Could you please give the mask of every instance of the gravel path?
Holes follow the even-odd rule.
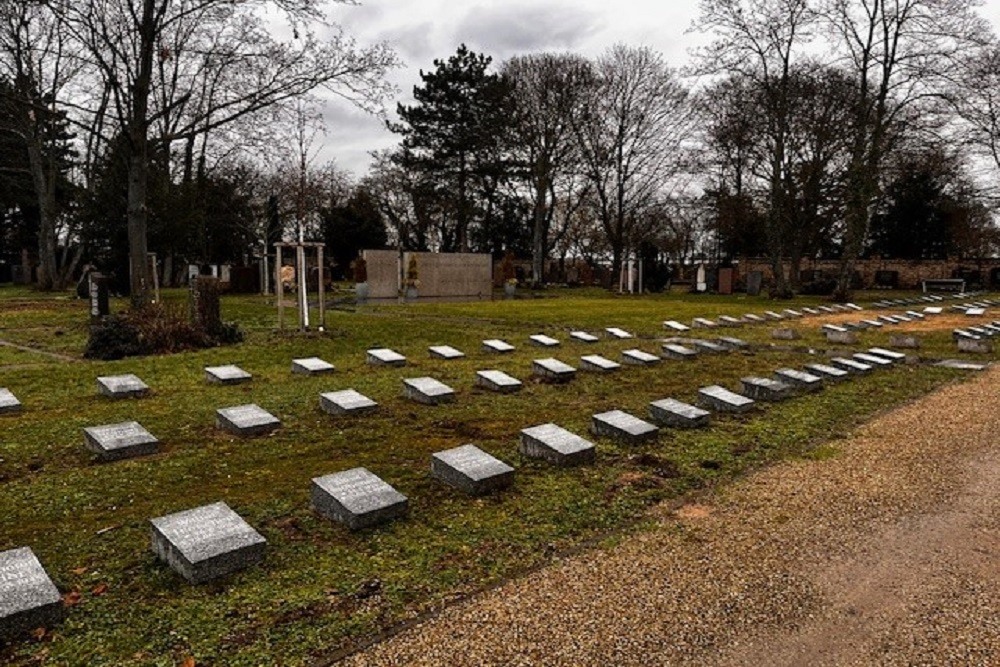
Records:
[[[614,547],[581,554],[448,609],[440,615],[344,661],[348,665],[968,665],[1000,665],[1000,367],[879,417],[835,445],[838,454],[829,460],[782,463],[755,474],[701,501],[675,510],[665,505],[653,510],[658,528],[626,538]]]

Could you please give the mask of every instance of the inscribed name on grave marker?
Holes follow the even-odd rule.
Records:
[[[252,436],[266,434],[280,427],[281,423],[279,419],[256,404],[240,405],[216,410],[216,427],[235,435],[244,436]]]
[[[0,642],[15,639],[39,627],[49,628],[61,621],[64,615],[64,607],[61,595],[30,547],[22,547],[0,552]]]
[[[768,401],[780,401],[789,398],[793,393],[793,387],[783,382],[769,378],[750,376],[752,377],[743,377],[740,381],[743,394],[755,400]]]
[[[115,376],[103,376],[97,378],[97,386],[100,394],[107,397],[116,399],[144,397],[149,391],[149,387],[139,378],[133,374]]]
[[[358,415],[371,413],[377,410],[378,405],[375,401],[353,389],[348,389],[320,394],[320,405],[322,410],[328,414],[335,416]]]
[[[235,365],[221,365],[223,366],[206,367],[204,370],[206,381],[213,384],[234,385],[252,381],[252,375]]]
[[[708,425],[710,416],[708,411],[672,398],[667,398],[651,402],[648,407],[648,411],[652,420],[659,425],[681,428],[694,428]]]
[[[821,376],[791,368],[783,368],[775,371],[774,375],[776,380],[794,387],[799,390],[811,392],[823,389],[823,379]]]
[[[101,461],[109,461],[150,455],[156,453],[160,442],[136,421],[130,421],[121,423],[84,428],[85,443],[87,448],[95,454]]]
[[[518,391],[523,387],[523,383],[519,380],[499,370],[485,370],[476,372],[476,385],[489,390],[501,393],[513,393]]]
[[[549,423],[524,429],[520,433],[520,442],[519,449],[522,455],[532,458],[539,458],[557,466],[568,466],[589,463],[595,461],[596,449],[593,443],[553,423]]]
[[[405,515],[408,505],[408,499],[389,484],[364,467],[359,467],[312,479],[311,500],[313,508],[322,515],[330,519],[344,524],[353,530],[369,527]]]
[[[655,439],[659,430],[656,426],[639,418],[620,410],[613,410],[606,412],[592,415],[591,430],[594,434],[630,444],[636,444]]]
[[[426,405],[436,405],[455,401],[455,393],[452,388],[431,377],[403,379],[404,393],[407,398]]]
[[[750,410],[754,404],[753,400],[717,385],[699,388],[698,397],[699,404],[703,407],[717,411],[741,413]]]
[[[433,477],[470,495],[481,495],[510,486],[514,477],[514,469],[510,466],[473,445],[469,444],[436,453],[431,456],[431,473]]]

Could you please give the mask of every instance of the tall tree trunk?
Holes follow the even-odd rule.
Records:
[[[46,178],[45,168],[41,149],[34,135],[27,137],[29,165],[39,207],[39,221],[38,244],[39,265],[37,279],[39,288],[43,290],[62,289],[58,282],[59,274],[58,270],[57,243],[55,224],[55,190],[50,178]]]
[[[546,203],[548,185],[543,178],[536,182],[534,209],[533,241],[532,250],[532,272],[533,286],[537,288],[544,284],[544,269],[547,233],[548,229],[548,213]]]

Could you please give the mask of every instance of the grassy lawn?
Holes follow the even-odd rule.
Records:
[[[266,297],[226,297],[223,318],[240,322],[249,334],[241,346],[113,362],[69,361],[10,347],[0,347],[0,385],[10,388],[26,406],[22,414],[0,419],[0,550],[31,545],[62,592],[79,594],[64,623],[45,635],[0,648],[0,663],[15,665],[176,665],[193,656],[198,665],[307,665],[420,614],[546,562],[581,545],[644,527],[644,508],[719,482],[781,457],[836,456],[836,440],[866,418],[963,376],[926,365],[904,365],[741,416],[718,416],[711,427],[697,432],[664,430],[657,442],[633,448],[599,438],[597,464],[562,470],[518,455],[518,431],[550,420],[586,437],[591,414],[617,407],[645,418],[647,402],[668,396],[693,402],[699,386],[718,383],[737,390],[739,377],[823,360],[827,344],[818,332],[820,323],[873,315],[839,315],[795,321],[803,339],[773,347],[768,325],[723,331],[757,344],[751,351],[623,370],[609,375],[584,374],[563,387],[530,382],[531,359],[552,355],[575,366],[581,355],[597,353],[615,359],[630,346],[656,353],[663,320],[732,315],[820,303],[809,299],[777,303],[762,298],[671,295],[621,297],[598,291],[553,290],[538,296],[482,303],[378,305],[328,311],[326,334],[276,333],[276,309]],[[153,557],[149,548],[148,519],[223,499],[268,539],[266,563],[220,582],[192,588]],[[362,464],[410,497],[410,516],[392,524],[353,533],[318,516],[309,507],[310,478]],[[0,288],[0,339],[51,353],[79,357],[86,341],[87,304],[64,295],[39,295],[23,289]],[[429,478],[429,457],[433,452],[471,442],[518,468],[512,490],[473,500]],[[95,464],[83,446],[82,427],[136,419],[164,443],[156,456],[108,464]],[[216,408],[254,402],[281,418],[284,427],[269,436],[242,440],[214,429]],[[365,418],[334,419],[319,410],[318,394],[352,387],[380,402],[379,412]],[[401,378],[430,375],[457,389],[456,403],[438,407],[420,406],[401,397]],[[96,376],[135,372],[153,388],[149,398],[116,402],[97,397]],[[964,321],[951,316],[914,326],[923,340],[922,357],[955,357],[949,329]],[[473,387],[475,370],[501,369],[527,382],[518,394],[495,395]],[[236,363],[255,375],[252,384],[226,387],[205,384],[203,366]],[[634,341],[570,342],[569,329],[600,330],[618,325],[639,335]],[[365,348],[390,346],[410,358],[406,368],[376,368],[365,365]],[[338,368],[330,377],[292,376],[291,358],[319,355]],[[497,357],[480,352],[481,339],[504,338],[518,347],[514,354]],[[427,346],[448,343],[468,353],[462,361],[431,360]],[[554,351],[528,347],[527,336],[541,331],[565,341]],[[887,345],[890,331],[862,332],[862,346]],[[166,297],[183,303],[183,291]]]

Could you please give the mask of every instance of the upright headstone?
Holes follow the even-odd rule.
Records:
[[[628,444],[639,444],[656,438],[659,429],[653,424],[620,410],[613,410],[606,412],[592,415],[591,430],[596,435],[610,438]]]
[[[322,410],[328,414],[335,416],[360,415],[374,412],[378,407],[378,403],[353,389],[348,389],[320,394],[320,405]]]
[[[746,277],[746,293],[751,296],[758,296],[761,292],[763,281],[763,271],[748,271]]]
[[[110,461],[149,455],[156,453],[159,446],[159,441],[136,421],[127,422],[84,428],[85,444],[101,461]]]
[[[0,388],[0,415],[6,415],[15,414],[21,412],[23,407],[21,403],[9,389],[5,388]]]
[[[407,398],[426,405],[436,405],[455,401],[455,393],[452,388],[431,377],[403,378],[404,394]]]
[[[226,408],[218,409],[216,413],[216,426],[220,429],[239,436],[252,436],[266,434],[280,427],[281,423],[279,419],[254,403]]]
[[[481,495],[510,486],[513,482],[515,469],[472,444],[465,445],[433,454],[431,460],[431,473],[433,477],[470,495]]]
[[[500,393],[513,393],[518,391],[523,387],[523,383],[519,380],[499,370],[483,370],[476,373],[476,386]]]
[[[520,433],[520,442],[519,449],[522,455],[531,458],[539,458],[557,466],[569,466],[589,463],[595,461],[596,451],[594,444],[579,436],[553,423],[549,423],[524,429]]]
[[[858,336],[856,332],[840,328],[842,330],[835,330],[827,329],[824,331],[827,341],[833,343],[838,344],[853,345],[858,343]]]
[[[335,367],[328,362],[316,357],[309,357],[311,358],[293,359],[291,369],[293,374],[310,375],[318,375],[331,373],[335,371]]]
[[[234,385],[252,381],[252,375],[235,365],[224,365],[222,366],[205,367],[204,372],[206,381],[211,384]]]
[[[266,540],[223,501],[157,518],[151,520],[151,544],[154,553],[191,584],[199,584],[228,575],[261,562],[264,557]]]
[[[672,398],[668,398],[651,402],[648,407],[649,415],[654,422],[660,425],[681,428],[696,428],[708,425],[710,415],[708,411]]]
[[[408,498],[363,466],[312,479],[311,492],[311,500],[313,508],[322,515],[332,520],[344,524],[352,530],[368,527],[390,520],[404,516],[407,510]]]
[[[90,319],[92,324],[96,324],[109,314],[110,310],[109,303],[109,292],[108,279],[100,273],[92,272],[89,276]]]
[[[13,640],[39,627],[52,627],[63,619],[64,607],[61,595],[32,550],[28,546],[0,552],[0,642]]]
[[[102,376],[97,378],[97,385],[99,393],[104,396],[115,399],[136,398],[142,397],[148,394],[150,388],[139,378],[133,374],[127,374],[116,376]]]

